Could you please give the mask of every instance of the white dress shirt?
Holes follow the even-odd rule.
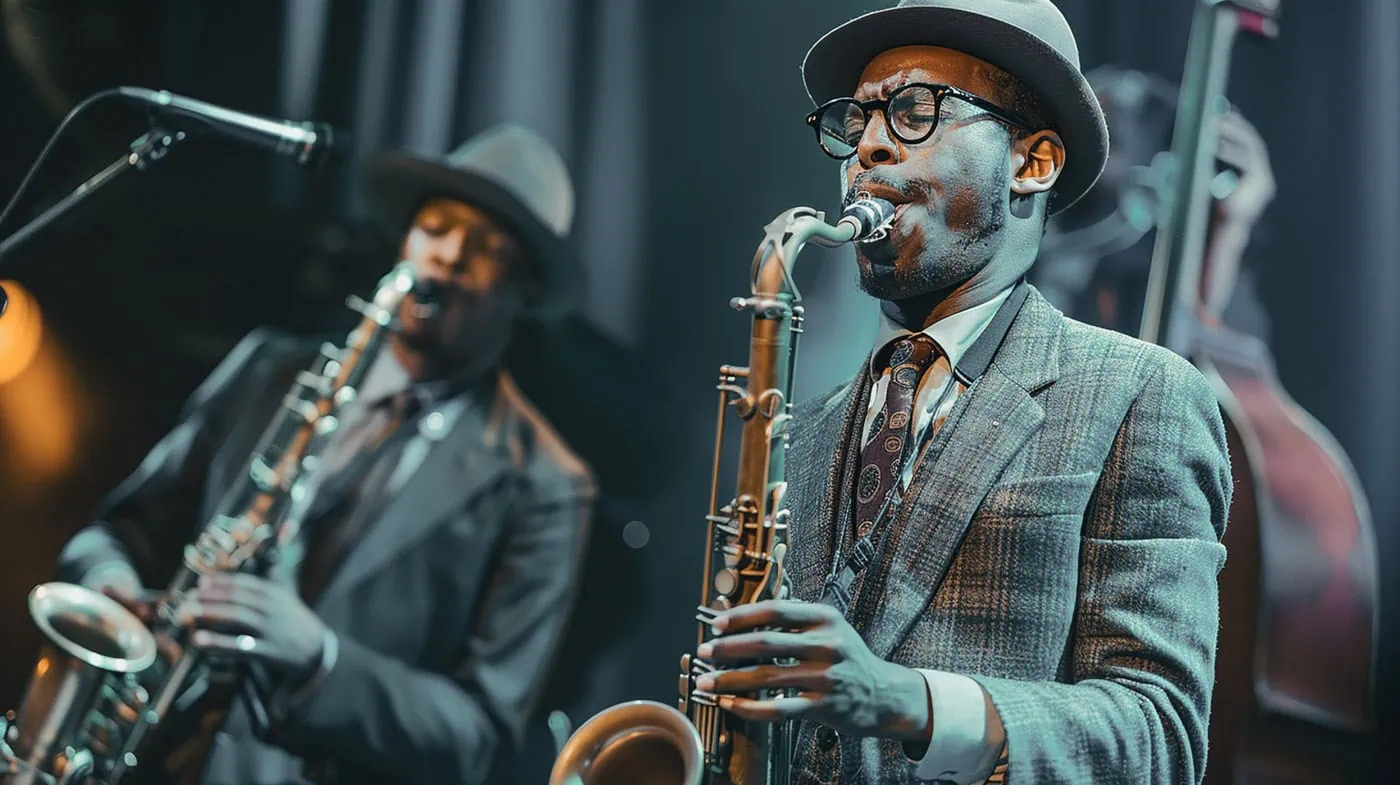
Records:
[[[998,715],[989,705],[981,686],[967,676],[934,670],[919,670],[925,679],[932,712],[933,733],[928,749],[916,768],[916,776],[924,781],[943,780],[963,785],[985,782],[993,772],[1005,745],[1005,734]],[[952,369],[985,329],[1000,306],[1009,296],[1013,288],[1008,288],[987,302],[945,317],[922,331],[939,347],[935,361],[921,379],[914,402],[914,443],[921,444],[928,427],[940,427],[965,387],[953,378]],[[861,445],[868,441],[875,416],[884,406],[891,372],[887,368],[872,386]],[[914,333],[891,321],[882,311],[875,349]],[[916,461],[908,462],[900,479],[900,493],[908,487]]]

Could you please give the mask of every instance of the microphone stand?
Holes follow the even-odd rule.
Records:
[[[25,241],[48,227],[57,219],[72,210],[90,195],[103,189],[124,174],[133,170],[144,171],[154,163],[162,159],[174,145],[187,137],[183,131],[171,132],[154,126],[150,131],[133,141],[130,146],[130,152],[116,160],[0,243],[0,260]]]

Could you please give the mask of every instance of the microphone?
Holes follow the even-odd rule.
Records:
[[[194,119],[223,134],[292,158],[300,165],[318,166],[326,162],[333,145],[333,132],[329,124],[272,119],[228,109],[161,90],[124,86],[115,88],[120,95],[138,102],[151,105],[160,113]]]
[[[414,315],[421,320],[427,320],[435,318],[440,312],[442,305],[442,298],[445,293],[445,285],[435,279],[425,278],[419,278],[412,289]]]
[[[850,241],[871,242],[882,239],[886,236],[895,211],[895,206],[889,201],[862,192],[854,202],[844,208],[837,226],[847,225],[854,231]]]

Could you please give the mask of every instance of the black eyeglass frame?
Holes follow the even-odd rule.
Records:
[[[825,112],[835,106],[853,104],[862,110],[864,121],[862,135],[869,124],[874,111],[879,110],[891,135],[905,144],[919,144],[930,138],[937,129],[942,118],[942,105],[945,98],[950,96],[983,110],[996,119],[1015,128],[1029,133],[1033,130],[1028,121],[989,100],[951,85],[932,83],[913,82],[896,88],[886,98],[857,101],[851,97],[839,97],[825,102],[806,116],[806,123],[814,129],[819,146],[826,155],[837,160],[845,160],[858,153],[858,145],[853,145],[850,153],[839,156],[831,152],[824,143],[820,121]],[[898,131],[890,119],[889,107],[896,97],[905,91],[914,88],[924,88],[934,93],[935,118],[927,132],[916,138],[907,138]]]

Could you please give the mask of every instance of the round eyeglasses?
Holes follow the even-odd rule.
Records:
[[[937,127],[944,99],[952,97],[982,109],[997,120],[1024,131],[1032,130],[1025,120],[981,97],[949,85],[921,83],[910,83],[897,88],[884,99],[858,101],[853,98],[838,98],[824,103],[807,116],[806,122],[815,129],[818,143],[826,154],[837,159],[845,159],[854,155],[874,111],[879,110],[883,113],[887,126],[895,138],[907,144],[921,143],[931,137]]]

